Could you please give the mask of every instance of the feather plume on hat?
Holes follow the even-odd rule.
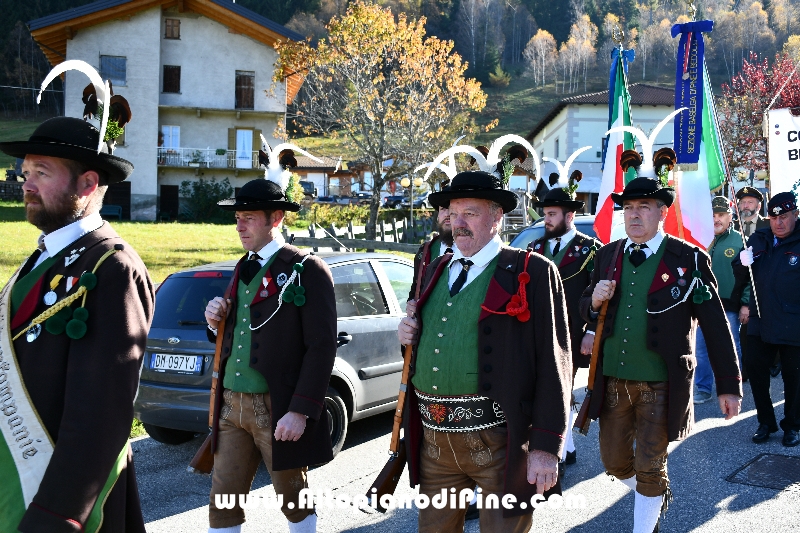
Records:
[[[606,136],[612,133],[621,132],[628,133],[634,136],[639,142],[642,148],[643,156],[639,157],[639,165],[628,165],[637,169],[637,176],[653,179],[659,178],[657,171],[653,149],[656,138],[663,128],[677,115],[687,108],[683,107],[672,112],[666,117],[654,128],[649,137],[640,129],[629,126],[618,126],[607,131]],[[619,159],[622,166],[622,157],[631,150],[626,150]],[[626,170],[624,166],[622,170]]]
[[[281,190],[285,192],[289,183],[291,175],[290,169],[297,167],[297,161],[294,155],[296,151],[318,162],[323,161],[293,144],[289,143],[281,143],[272,148],[261,133],[262,148],[259,152],[259,161],[260,165],[265,166],[265,179],[273,182],[280,186]]]
[[[582,179],[582,173],[576,170],[571,175],[569,172],[571,166],[580,154],[592,148],[592,146],[584,146],[576,151],[568,157],[566,161],[563,165],[560,161],[546,157],[542,160],[546,162],[552,162],[557,168],[559,172],[550,174],[550,184],[551,188],[557,184],[562,188],[573,198],[578,187],[577,183]]]

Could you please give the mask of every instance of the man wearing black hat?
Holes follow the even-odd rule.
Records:
[[[735,221],[734,229],[741,232],[747,239],[756,231],[769,226],[768,219],[761,216],[761,210],[764,198],[762,193],[756,188],[746,186],[737,191],[735,195],[738,201],[738,207],[742,220]]]
[[[752,267],[755,285],[750,302],[750,318],[747,336],[748,350],[746,364],[756,406],[759,426],[751,440],[758,443],[768,441],[770,433],[777,432],[778,427],[770,394],[770,368],[777,353],[781,356],[785,398],[783,419],[780,424],[784,432],[783,445],[789,447],[800,445],[800,328],[800,245],[800,227],[797,223],[798,215],[797,200],[793,192],[783,192],[773,196],[768,205],[770,227],[756,231],[747,242],[748,246],[733,264],[738,278],[749,279],[748,265]]]
[[[561,492],[557,479],[557,461],[561,454],[567,422],[571,377],[568,324],[561,280],[554,265],[540,256],[504,246],[498,234],[502,216],[517,206],[517,195],[502,188],[500,178],[483,171],[456,174],[449,190],[429,195],[432,201],[448,202],[456,249],[432,261],[423,278],[422,291],[415,313],[402,320],[397,334],[403,345],[415,345],[405,413],[405,439],[409,460],[410,481],[425,497],[449,500],[452,488],[460,500],[455,509],[448,502],[441,510],[429,505],[419,511],[419,530],[423,532],[462,530],[467,505],[476,486],[483,490],[478,499],[481,531],[519,532],[530,529],[533,498],[548,491]]]
[[[42,122],[28,141],[0,143],[0,151],[23,160],[24,200],[27,220],[42,231],[36,250],[5,286],[0,297],[0,472],[5,473],[0,488],[0,531],[43,532],[145,532],[131,454],[128,443],[143,354],[154,307],[154,289],[146,268],[137,254],[98,214],[108,185],[126,180],[134,170],[130,162],[110,154],[97,129],[80,119],[61,117]]]
[[[582,315],[589,323],[596,322],[604,302],[608,301],[597,364],[588,415],[600,420],[600,454],[607,471],[635,491],[634,533],[650,533],[657,524],[662,507],[671,496],[667,467],[668,442],[687,438],[693,426],[692,387],[694,369],[693,344],[696,320],[702,325],[717,386],[720,407],[727,420],[739,414],[741,399],[741,386],[737,357],[708,256],[705,251],[664,233],[663,224],[675,196],[674,190],[644,176],[629,182],[622,194],[612,194],[612,200],[623,207],[627,238],[607,245],[599,250],[590,286],[586,288],[580,303]]]
[[[432,206],[437,212],[437,223],[438,233],[434,232],[431,237],[431,240],[420,246],[417,253],[414,258],[414,274],[412,284],[409,293],[409,300],[414,299],[419,269],[427,266],[434,259],[444,254],[448,249],[452,253],[454,244],[452,230],[450,222],[448,202],[441,204],[435,199],[428,199]],[[449,186],[445,186],[442,190],[449,190]]]
[[[578,368],[588,368],[594,337],[593,327],[587,329],[587,324],[580,314],[579,301],[584,289],[589,285],[594,264],[594,255],[602,244],[589,236],[577,231],[574,223],[576,211],[583,209],[585,202],[577,201],[565,188],[557,187],[547,193],[543,200],[536,203],[536,207],[543,208],[545,231],[544,236],[529,244],[529,249],[544,256],[554,262],[557,266],[563,282],[568,312],[572,353],[573,381]],[[572,428],[574,421],[574,409],[570,409],[570,417],[562,461],[566,464],[576,463],[576,453],[572,433]],[[573,408],[575,403],[573,395],[572,402]]]
[[[282,185],[268,179],[256,179],[245,184],[235,198],[219,202],[220,207],[235,214],[237,231],[246,253],[235,267],[230,300],[217,297],[208,303],[205,313],[209,328],[209,340],[215,343],[217,335],[224,335],[219,376],[222,392],[216,396],[212,430],[214,462],[210,500],[210,533],[238,533],[246,517],[238,499],[233,509],[217,508],[217,495],[248,494],[260,460],[265,462],[277,494],[283,497],[282,511],[288,520],[290,533],[311,533],[315,531],[317,518],[314,509],[300,507],[300,491],[308,487],[307,466],[331,461],[332,457],[330,432],[324,406],[326,393],[336,353],[336,307],[331,273],[323,260],[285,243],[279,231],[286,211],[299,211],[300,205],[287,199]],[[227,315],[225,331],[217,331],[220,319]]]

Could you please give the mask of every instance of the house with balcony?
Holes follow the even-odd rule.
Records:
[[[123,207],[123,219],[153,220],[178,216],[180,183],[201,178],[221,180],[227,178],[235,189],[262,173],[257,160],[261,133],[273,146],[280,141],[272,136],[302,83],[302,76],[295,73],[282,82],[273,82],[276,42],[303,39],[300,35],[229,0],[100,0],[29,22],[30,31],[52,65],[76,58],[95,66],[103,78],[112,81],[114,93],[124,96],[130,104],[133,117],[114,153],[134,163],[135,171],[128,181],[110,187],[105,202]],[[65,80],[65,115],[82,117],[82,91],[89,81],[81,72],[69,71]]]

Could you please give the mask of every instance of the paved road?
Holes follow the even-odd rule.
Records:
[[[749,438],[757,425],[752,397],[746,383],[743,414],[733,423],[720,419],[718,405],[712,401],[697,407],[695,432],[689,439],[670,448],[669,468],[675,498],[662,524],[663,532],[778,532],[800,530],[800,488],[781,491],[727,482],[726,477],[762,452],[800,457],[800,447],[789,449],[780,444],[780,433],[765,445],[754,445]],[[148,533],[206,532],[210,478],[187,473],[184,468],[201,442],[199,438],[182,446],[164,446],[146,437],[133,443],[141,497]],[[621,483],[605,475],[597,449],[598,428],[595,422],[588,437],[576,435],[578,463],[567,468],[565,495],[581,495],[586,498],[587,508],[576,510],[540,509],[535,512],[533,531],[617,532],[632,530],[633,496]],[[333,493],[364,494],[385,462],[392,420],[391,412],[351,424],[344,450],[332,463],[312,469],[309,474],[310,487],[330,489]],[[341,509],[322,507],[318,509],[320,532],[416,532],[417,512],[412,509],[395,510],[384,515],[351,507]],[[244,533],[289,531],[280,511],[261,509],[249,513]],[[268,474],[262,465],[252,486],[255,494],[275,496]],[[778,416],[782,417],[783,391],[781,378],[772,381]],[[405,474],[399,485],[397,494],[413,494]],[[466,532],[478,532],[477,521],[467,523]]]

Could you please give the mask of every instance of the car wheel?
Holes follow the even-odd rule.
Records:
[[[189,431],[180,430],[143,423],[144,428],[150,437],[156,441],[163,444],[176,445],[190,441],[195,437],[196,433]]]
[[[326,394],[325,401],[326,412],[331,433],[332,449],[334,458],[340,452],[344,444],[348,427],[348,416],[346,404],[338,392],[334,388],[329,387]]]

